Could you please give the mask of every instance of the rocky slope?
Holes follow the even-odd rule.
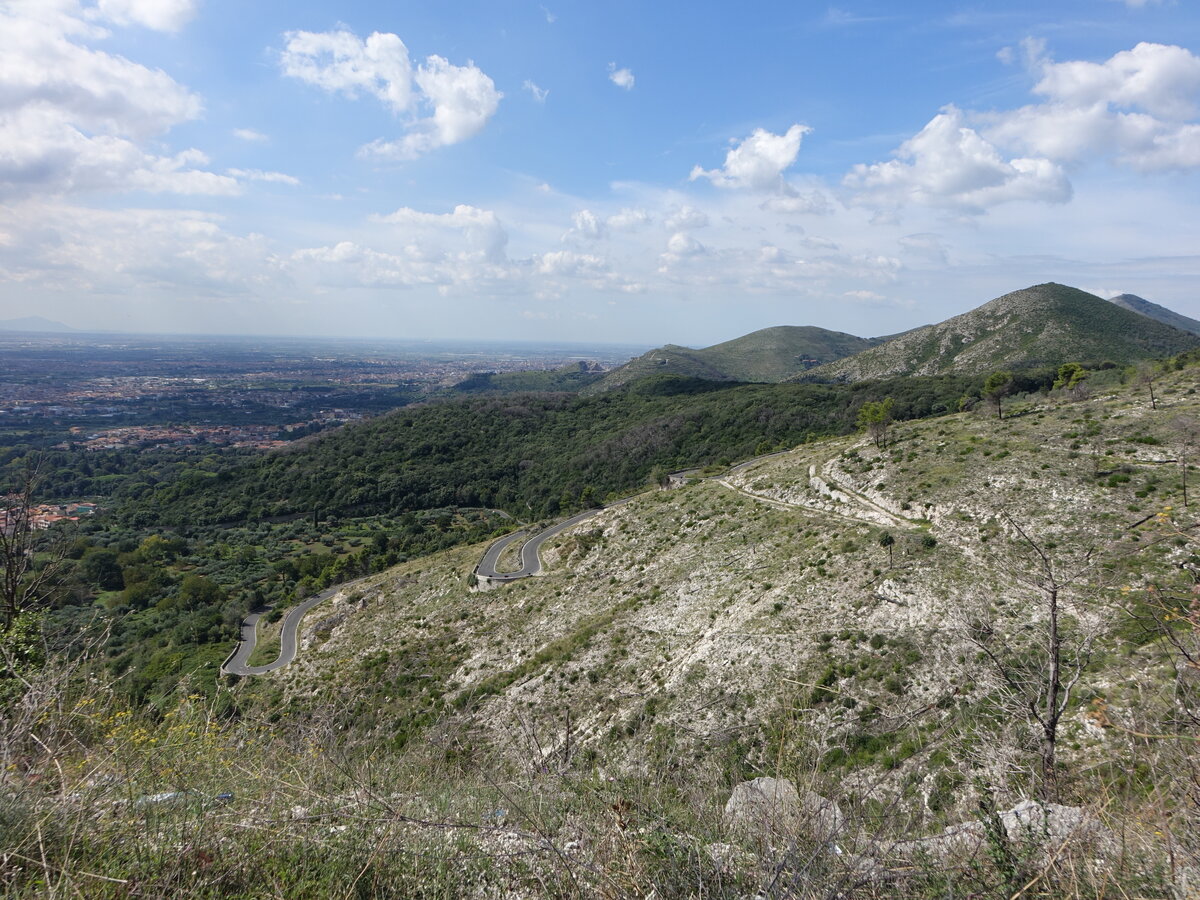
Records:
[[[893,427],[883,449],[858,438],[818,442],[685,487],[649,493],[556,539],[544,556],[547,574],[487,592],[473,591],[470,574],[484,546],[462,549],[399,567],[343,598],[313,623],[297,663],[247,690],[274,690],[297,711],[345,697],[342,725],[365,741],[457,740],[507,757],[604,766],[605,770],[647,774],[659,766],[728,765],[747,772],[799,766],[848,803],[899,804],[926,827],[971,813],[980,782],[1016,799],[1035,788],[1030,724],[985,652],[1000,645],[1017,660],[1037,659],[1045,621],[1044,566],[1060,581],[1071,652],[1093,654],[1061,724],[1060,761],[1074,792],[1097,789],[1097,774],[1132,762],[1139,751],[1131,731],[1103,726],[1109,719],[1147,733],[1171,715],[1162,645],[1147,641],[1134,614],[1149,585],[1176,580],[1192,554],[1188,539],[1168,540],[1180,502],[1179,425],[1200,414],[1195,368],[1161,385],[1158,411],[1131,385],[1095,385],[1095,398],[1015,397],[1001,422],[979,411]]]
[[[981,374],[998,369],[1023,369],[1057,365],[1066,362],[1127,364],[1139,359],[1171,355],[1198,345],[1200,338],[1074,288],[1049,282],[1006,294],[960,316],[906,333],[870,350],[814,369],[798,377],[802,379],[848,381],[916,374],[963,373]]]

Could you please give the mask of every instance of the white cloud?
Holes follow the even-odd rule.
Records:
[[[1038,79],[1033,90],[1046,101],[1009,111],[977,116],[991,141],[1059,161],[1076,163],[1097,157],[1113,156],[1120,162],[1145,172],[1200,167],[1200,123],[1195,122],[1200,91],[1200,58],[1181,47],[1143,42],[1100,63],[1085,61],[1054,62],[1047,58],[1041,42],[1023,41],[1028,65]]]
[[[245,180],[284,184],[292,186],[300,185],[300,180],[293,176],[278,172],[270,171],[238,169],[228,169],[227,174],[232,177]]]
[[[685,232],[676,232],[668,239],[665,257],[673,261],[677,261],[684,258],[702,255],[706,252],[704,246]]]
[[[608,270],[608,266],[601,257],[590,254],[581,254],[570,251],[559,250],[549,252],[536,257],[536,269],[539,274],[546,275],[595,278],[603,276]]]
[[[563,241],[572,241],[591,242],[605,238],[607,231],[607,225],[602,219],[590,210],[584,209],[575,213],[572,217],[573,226],[563,235]]]
[[[0,197],[10,199],[29,196],[102,191],[140,191],[163,193],[228,195],[238,193],[239,187],[235,179],[198,168],[208,163],[207,156],[192,149],[172,156],[149,155],[131,141],[111,135],[88,136],[76,129],[53,110],[31,108],[0,116]]]
[[[166,0],[157,5],[137,0],[114,2],[85,10],[72,0],[53,2],[9,2],[0,8],[0,34],[5,34],[5,52],[0,65],[0,196],[7,199],[85,191],[131,191],[224,194],[239,192],[237,180],[203,170],[209,160],[197,149],[174,153],[145,149],[142,143],[200,115],[200,99],[165,73],[85,45],[108,35],[88,20],[102,15],[121,23],[136,23],[168,31],[183,25],[194,10],[193,2]]]
[[[888,21],[888,17],[866,16],[850,12],[846,10],[831,6],[827,10],[823,20],[825,25],[836,27],[841,27],[875,23]]]
[[[609,63],[609,79],[612,83],[625,90],[632,90],[635,85],[635,76],[629,68],[617,68],[616,63]]]
[[[1004,159],[994,146],[965,124],[961,112],[951,105],[933,118],[921,132],[901,145],[892,161],[868,165],[856,165],[844,178],[844,185],[856,192],[852,202],[895,207],[912,203],[976,213],[1000,203],[1022,200],[1061,203],[1071,198],[1072,189],[1061,167],[1045,158],[1024,158]]]
[[[683,205],[675,208],[670,212],[664,222],[665,227],[670,231],[677,232],[683,230],[689,230],[707,227],[710,221],[708,215],[702,210],[690,205]]]
[[[301,249],[292,254],[289,271],[297,278],[327,285],[378,287],[431,287],[441,291],[488,292],[556,298],[569,294],[572,282],[597,290],[636,293],[643,289],[640,283],[614,271],[602,255],[558,248],[520,260],[512,260],[506,255],[507,235],[495,212],[462,205],[449,214],[437,214],[402,208],[388,215],[372,217],[372,247],[360,240],[344,240],[324,246]]]
[[[832,213],[832,205],[829,197],[824,191],[816,190],[802,193],[790,190],[786,193],[769,197],[761,204],[763,209],[790,214],[802,214],[825,215]]]
[[[493,80],[472,63],[458,67],[439,55],[432,55],[413,72],[405,43],[395,34],[374,33],[364,41],[345,29],[329,33],[288,32],[280,63],[284,74],[333,92],[355,97],[364,92],[377,97],[397,113],[411,113],[421,107],[432,108],[432,115],[410,122],[405,135],[398,140],[377,139],[359,150],[362,156],[402,160],[413,159],[433,149],[467,140],[480,132],[497,109],[503,94],[496,90]]]
[[[606,225],[615,231],[633,231],[648,224],[652,221],[652,217],[646,210],[638,208],[624,208],[606,219]]]
[[[234,129],[233,135],[241,140],[249,142],[258,142],[260,143],[269,141],[269,136],[251,129]]]
[[[99,0],[98,9],[101,14],[120,25],[135,23],[154,30],[169,32],[177,32],[194,17],[197,7],[197,0]]]
[[[1103,63],[1072,61],[1060,63],[1042,61],[1042,77],[1033,91],[1074,108],[1106,104],[1119,108],[1143,110],[1155,116],[1172,120],[1189,119],[1197,114],[1196,100],[1200,90],[1200,59],[1182,47],[1142,42],[1131,50],[1119,52]]]
[[[81,20],[66,16],[51,20],[23,14],[24,6],[0,10],[0,33],[5,34],[5,47],[0,69],[0,114],[35,107],[90,131],[118,134],[139,138],[161,133],[177,124],[197,117],[201,109],[200,99],[160,70],[152,70],[121,57],[91,49],[71,39],[88,28]]]
[[[372,221],[393,226],[411,247],[419,248],[423,253],[443,256],[449,254],[463,261],[480,260],[498,264],[506,261],[505,249],[508,237],[495,212],[466,205],[459,205],[449,214],[428,213],[403,207],[388,215],[372,217]]]
[[[781,136],[760,128],[734,146],[727,152],[723,168],[706,171],[697,164],[690,173],[690,181],[705,177],[718,187],[782,192],[786,193],[788,189],[782,173],[795,162],[804,136],[812,130],[806,126],[794,124]]]
[[[872,301],[882,301],[887,299],[882,295],[872,290],[856,290],[844,291],[843,296],[854,300],[871,302]]]
[[[542,5],[538,8],[543,12],[545,19],[548,24],[552,24],[556,22],[557,16],[553,13],[545,6]]]
[[[454,66],[442,57],[433,55],[417,71],[416,80],[424,95],[434,107],[433,116],[418,122],[413,131],[400,142],[403,156],[414,156],[433,148],[458,143],[479,133],[496,110],[503,95],[495,89],[493,80],[471,63],[466,66]]]
[[[529,91],[534,101],[540,104],[544,104],[549,94],[549,90],[540,88],[537,84],[528,79],[523,82],[523,89]]]
[[[219,216],[195,211],[134,209],[118,210],[88,209],[52,201],[32,200],[0,207],[0,234],[11,229],[21,238],[11,244],[0,240],[0,279],[37,281],[45,287],[74,295],[89,292],[126,295],[161,290],[190,300],[200,296],[226,296],[260,290],[274,295],[282,286],[276,255],[260,235],[238,236],[223,230]]]
[[[285,34],[286,43],[280,59],[280,65],[284,74],[331,92],[356,98],[361,91],[373,95],[397,112],[407,112],[412,102],[412,72],[407,48],[396,34],[374,32],[364,41],[351,32],[344,30],[321,33],[294,31]]]
[[[200,115],[200,99],[163,72],[87,46],[85,41],[107,36],[87,19],[103,13],[121,21],[136,21],[154,28],[170,29],[182,24],[195,4],[169,1],[157,6],[136,2],[106,5],[87,11],[71,0],[50,3],[9,3],[0,8],[0,33],[5,34],[5,51],[0,63],[0,196],[7,198],[84,191],[138,191],[221,194],[236,193],[236,180],[200,169],[208,160],[197,149],[174,154],[148,151],[141,143]]]

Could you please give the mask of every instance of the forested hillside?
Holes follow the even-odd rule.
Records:
[[[816,437],[850,432],[862,403],[892,397],[896,419],[915,418],[954,410],[964,395],[978,396],[980,379],[960,375],[840,385],[729,385],[671,377],[646,379],[624,390],[591,397],[557,394],[531,394],[457,400],[407,409],[321,437],[306,447],[264,457],[229,471],[191,473],[131,499],[120,513],[127,523],[185,528],[203,524],[302,515],[360,515],[448,507],[495,507],[526,516],[551,515],[641,487],[652,477],[672,469],[733,460]],[[1053,376],[1047,373],[1026,378],[1014,388],[1028,391],[1048,386]]]

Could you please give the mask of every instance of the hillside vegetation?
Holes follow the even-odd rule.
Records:
[[[666,470],[747,458],[755,453],[814,437],[851,431],[862,403],[893,395],[897,419],[925,416],[955,408],[963,394],[979,393],[978,379],[949,377],[856,385],[734,385],[662,376],[589,398],[565,394],[533,394],[463,399],[410,408],[319,437],[304,447],[263,457],[225,472],[191,472],[125,501],[121,512],[127,523],[185,528],[207,523],[252,521],[279,516],[344,516],[456,507],[496,507],[523,516],[549,515],[637,489]],[[1048,384],[1048,372],[1029,383]]]
[[[5,875],[13,893],[31,892],[36,879],[93,896],[125,896],[130,878],[150,894],[297,896],[356,888],[364,896],[684,896],[1009,897],[1034,884],[1037,897],[1185,895],[1198,870],[1197,694],[1196,545],[1192,465],[1200,428],[1200,369],[1191,365],[1158,379],[1154,406],[1144,383],[1008,397],[1003,420],[987,409],[891,425],[876,441],[857,434],[810,442],[780,455],[608,510],[556,539],[544,555],[546,575],[482,593],[468,577],[487,544],[456,548],[382,572],[309,615],[298,661],[266,678],[227,682],[210,708],[186,697],[161,721],[124,711],[103,689],[38,687],[9,721],[4,843],[29,861]],[[798,784],[808,815],[743,821],[722,812],[735,785],[760,775]],[[1048,768],[1040,712],[1053,685],[1062,709]],[[1050,634],[1058,635],[1057,676],[1047,667]],[[1048,810],[1018,827],[1011,809]]]
[[[1200,321],[1185,316],[1158,304],[1132,294],[1125,293],[1111,298],[1110,302],[1120,307],[1195,335],[1200,335]]]
[[[1059,284],[1047,283],[1006,294],[966,313],[936,324],[908,332],[852,357],[824,365],[796,377],[800,380],[852,381],[908,375],[930,375],[948,373],[981,374],[998,369],[1020,369],[1056,366],[1066,362],[1129,364],[1137,360],[1167,356],[1196,347],[1200,338],[1079,290]]]
[[[608,374],[593,390],[606,390],[622,386],[647,375],[670,374],[720,381],[778,383],[815,366],[858,353],[879,343],[879,339],[865,339],[812,326],[779,326],[764,329],[702,349],[693,349],[675,345],[668,345],[648,352]]]

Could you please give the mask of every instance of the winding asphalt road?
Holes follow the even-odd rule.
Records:
[[[529,538],[521,547],[521,567],[515,571],[499,572],[496,567],[503,551],[515,541],[527,535],[527,531],[519,531],[501,538],[490,546],[476,569],[476,575],[494,582],[506,582],[540,574],[542,567],[539,554],[541,546],[549,539],[607,509],[629,502],[630,498],[625,498],[603,507],[585,511],[552,526]]]
[[[270,608],[252,613],[243,621],[239,644],[221,668],[221,673],[245,676],[262,675],[289,665],[297,655],[299,625],[308,611],[356,582],[349,582],[328,589],[304,601],[286,613],[281,628],[281,653],[275,661],[261,666],[247,665],[257,645],[257,624]],[[505,583],[541,574],[540,548],[546,541],[608,509],[628,503],[639,495],[635,495],[612,502],[604,507],[587,510],[549,527],[526,540],[520,550],[520,569],[500,573],[496,568],[503,552],[514,542],[529,535],[524,529],[502,537],[488,548],[475,571],[480,578],[495,583]],[[780,451],[748,460],[730,469],[727,474],[731,474],[759,461],[789,451]]]
[[[286,666],[294,660],[298,650],[298,630],[302,619],[311,609],[357,582],[348,582],[328,589],[305,600],[287,612],[281,625],[281,653],[275,661],[265,665],[249,666],[248,661],[253,654],[257,643],[257,625],[261,618],[270,611],[270,607],[261,611],[250,614],[242,623],[239,643],[234,652],[221,669],[221,674],[234,674],[244,676],[261,675]]]

